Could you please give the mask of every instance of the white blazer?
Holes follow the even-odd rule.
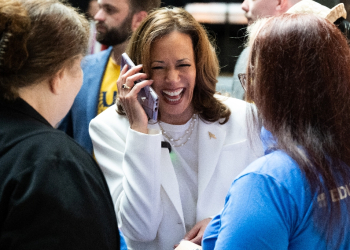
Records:
[[[107,180],[115,207],[119,226],[125,237],[128,245],[128,249],[139,250],[171,250],[186,234],[178,183],[169,153],[168,148],[161,148],[161,143],[164,139],[157,124],[149,124],[149,129],[156,132],[155,134],[142,134],[131,129],[127,117],[118,115],[115,110],[117,106],[112,106],[91,121],[89,131],[93,143],[95,156]],[[224,102],[231,110],[231,115],[228,122],[221,126],[219,122],[205,123],[199,119],[198,132],[198,195],[196,217],[196,222],[215,215],[220,212],[224,205],[225,197],[234,178],[249,164],[263,153],[261,142],[250,143],[247,136],[246,112],[248,104],[243,101],[231,98],[227,98]],[[209,132],[215,135],[215,138],[209,136]]]

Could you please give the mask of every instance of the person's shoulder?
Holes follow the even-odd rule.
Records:
[[[67,135],[62,131],[54,129],[50,131],[44,131],[41,133],[39,133],[31,138],[32,142],[32,146],[36,148],[40,152],[47,155],[54,155],[62,157],[65,157],[73,159],[80,156],[84,158],[91,158],[89,154],[75,141]]]
[[[102,127],[106,128],[107,127],[108,127],[114,131],[117,131],[115,130],[126,132],[128,127],[129,127],[129,123],[128,119],[126,115],[121,115],[117,113],[117,105],[112,105],[101,113],[91,120],[90,125],[90,129],[96,129]]]
[[[84,57],[84,60],[92,60],[100,58],[110,54],[112,49],[112,47],[111,47],[107,49],[94,54],[91,54]]]
[[[92,157],[76,142],[62,131],[53,128],[49,129],[43,129],[31,132],[24,137],[9,149],[6,154],[6,159],[19,159],[13,162],[11,171],[15,173],[34,172],[41,172],[50,171],[50,169],[54,168],[64,169],[64,171],[70,171],[89,172],[95,175],[98,175],[98,168]]]
[[[111,52],[111,48],[108,49],[94,54],[93,54],[85,56],[82,61],[82,67],[85,68],[89,66],[93,65],[100,62],[100,61],[104,59],[106,60],[108,59]]]
[[[250,47],[245,47],[240,54],[237,60],[235,67],[235,72],[236,74],[240,73],[244,73],[247,66],[247,64],[249,56],[250,51]],[[240,70],[238,71],[242,71],[241,72],[237,72],[236,68]]]
[[[248,57],[250,52],[250,47],[245,47],[242,52],[241,51],[240,57]]]
[[[96,116],[92,121],[99,121],[108,123],[111,121],[116,121],[116,120],[120,121],[127,120],[127,117],[119,114],[117,112],[117,105],[113,104],[115,105],[113,105],[109,107],[105,110]]]
[[[264,156],[259,158],[249,165],[237,178],[240,178],[252,174],[262,176],[273,179],[277,183],[281,184],[290,190],[296,185],[299,185],[302,189],[306,182],[305,176],[301,170],[298,165],[289,155],[284,152],[280,150],[276,150]]]
[[[63,169],[68,172],[75,172],[86,173],[90,174],[94,176],[101,181],[102,174],[98,166],[95,161],[89,153],[80,145],[72,138],[67,135],[63,132],[58,130],[52,131],[54,132],[38,135],[37,134],[35,141],[37,142],[33,146],[33,151],[35,151],[35,157],[39,165],[54,166],[59,169]]]
[[[215,95],[216,98],[226,106],[230,109],[231,113],[229,121],[229,123],[233,122],[235,123],[239,121],[240,122],[246,122],[246,117],[247,111],[251,108],[252,108],[251,104],[248,103],[242,100],[230,97],[219,95]]]
[[[267,174],[277,172],[287,172],[291,170],[293,168],[298,168],[298,166],[294,160],[287,154],[283,151],[279,150],[275,150],[270,153],[263,156],[258,159],[248,166],[242,174],[252,172],[261,173],[265,173]],[[283,168],[280,167],[283,166]]]
[[[216,97],[220,100],[227,106],[229,107],[231,111],[237,111],[246,110],[248,104],[247,102],[240,99],[230,97],[220,96],[218,97]]]

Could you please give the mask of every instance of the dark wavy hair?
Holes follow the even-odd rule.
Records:
[[[192,39],[196,63],[196,84],[194,90],[192,102],[195,112],[198,113],[200,118],[209,122],[215,122],[224,117],[222,124],[227,122],[231,113],[228,107],[214,97],[218,74],[219,74],[219,65],[214,46],[212,44],[205,29],[195,20],[191,14],[181,8],[162,8],[151,12],[134,33],[131,38],[127,48],[127,53],[136,65],[143,64],[143,69],[146,74],[150,75],[151,69],[151,64],[150,57],[152,44],[158,39],[174,31],[177,31],[189,35]],[[120,114],[126,114],[119,103],[117,112]]]
[[[18,97],[18,89],[27,86],[37,83],[42,80],[52,76],[64,66],[69,66],[77,56],[85,54],[87,50],[89,29],[88,21],[73,8],[58,0],[8,0],[0,2],[0,99],[14,99]]]
[[[283,14],[283,15],[259,21],[251,29],[251,52],[247,70],[248,77],[247,88],[247,97],[255,102],[261,119],[264,125],[273,135],[277,142],[275,147],[284,151],[295,160],[305,175],[310,185],[312,192],[325,193],[328,201],[328,208],[331,216],[323,216],[318,220],[322,225],[328,218],[333,226],[337,226],[335,222],[339,222],[341,209],[344,213],[350,212],[342,210],[339,202],[332,202],[330,191],[349,182],[350,176],[349,166],[350,162],[350,51],[346,38],[336,26],[329,21],[315,15],[299,14]],[[330,226],[329,233],[333,230]]]

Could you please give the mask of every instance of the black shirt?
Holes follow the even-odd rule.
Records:
[[[43,250],[58,249],[62,250],[73,249],[119,249],[119,235],[113,203],[105,180],[102,173],[91,156],[79,145],[61,131],[54,129],[41,115],[22,99],[18,99],[14,102],[0,101],[0,249],[38,249]]]

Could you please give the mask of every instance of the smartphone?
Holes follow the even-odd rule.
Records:
[[[146,87],[142,88],[138,94],[138,100],[145,111],[150,120],[151,119],[152,119],[156,121],[158,116],[159,100],[158,96],[151,86],[144,86]],[[135,65],[126,53],[122,53],[121,64],[121,71],[125,65],[128,65],[128,70],[129,70],[134,67],[135,67]],[[136,84],[141,81],[138,81],[134,83]]]

